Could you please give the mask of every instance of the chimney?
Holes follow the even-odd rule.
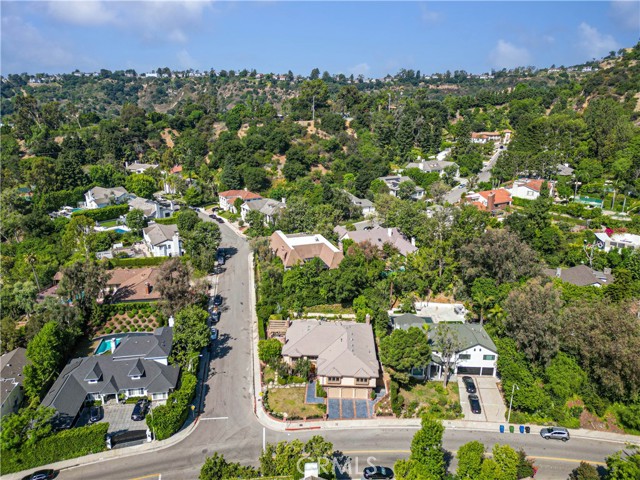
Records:
[[[365,323],[368,325],[372,324],[371,323],[371,318],[369,313],[367,313],[365,317]]]
[[[147,294],[151,294],[152,290],[152,287],[150,283],[148,282],[145,283],[146,288],[146,292]]]
[[[387,231],[388,237],[392,237],[392,228],[388,228]]]
[[[286,198],[284,197],[281,198],[281,203],[284,204],[286,204]]]
[[[495,193],[492,191],[491,191],[488,196],[487,201],[487,208],[489,211],[493,211],[495,208]]]
[[[562,269],[559,267],[557,267],[556,272],[556,276],[557,278],[561,278]]]
[[[411,240],[411,245],[415,247],[415,237],[411,237],[410,242]]]

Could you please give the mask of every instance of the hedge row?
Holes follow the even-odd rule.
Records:
[[[197,379],[195,375],[184,370],[181,375],[181,383],[180,388],[170,394],[165,405],[159,406],[153,409],[153,413],[146,417],[146,421],[148,426],[154,434],[157,440],[163,440],[178,432],[188,417],[190,410],[190,404],[195,395],[196,389]]]
[[[72,213],[72,217],[82,215],[92,219],[97,222],[100,222],[114,219],[127,214],[129,211],[129,204],[121,204],[117,205],[108,206],[103,208],[87,210],[77,211]]]
[[[2,451],[0,457],[0,474],[3,475],[77,457],[100,452],[106,450],[106,435],[110,424],[102,422],[93,425],[65,430],[42,439],[30,447],[24,447],[15,451]]]
[[[133,267],[156,266],[161,264],[165,262],[169,257],[147,257],[143,258],[114,258],[109,260],[108,262],[111,268],[121,267],[128,268]]]
[[[174,216],[166,218],[158,218],[154,219],[154,222],[160,224],[166,225],[175,224],[177,223],[177,218],[174,214]]]
[[[40,195],[36,195],[35,202],[38,206],[48,212],[51,212],[59,209],[64,206],[68,206],[75,207],[80,202],[84,201],[84,192],[88,190],[91,187],[82,186],[74,188],[73,190],[61,190]]]

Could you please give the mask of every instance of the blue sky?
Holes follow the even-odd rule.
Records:
[[[14,73],[93,71],[103,68],[114,70],[132,68],[141,73],[160,67],[207,70],[254,68],[261,72],[308,74],[314,67],[331,72],[379,77],[406,68],[428,73],[460,69],[476,73],[522,65],[546,66],[575,64],[636,43],[640,35],[640,1],[588,2],[481,2],[425,2],[189,1],[1,1],[1,65],[2,75]]]

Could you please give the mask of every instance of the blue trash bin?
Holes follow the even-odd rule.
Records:
[[[524,434],[525,430],[525,427],[522,425],[520,425],[519,428],[520,433],[523,434]]]
[[[505,428],[504,425],[500,425],[499,429],[500,431],[500,433],[504,433],[505,432]]]

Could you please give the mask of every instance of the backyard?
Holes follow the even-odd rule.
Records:
[[[429,381],[425,382],[412,379],[408,385],[399,385],[395,403],[392,395],[391,403],[396,405],[396,414],[400,413],[399,416],[408,417],[418,417],[423,413],[428,413],[436,418],[445,419],[451,419],[462,418],[462,412],[460,404],[459,390],[456,382],[450,382],[445,390],[443,382]]]
[[[290,388],[272,389],[268,391],[265,400],[265,406],[275,417],[283,418],[283,414],[286,413],[288,419],[322,418],[326,410],[325,404],[305,404],[305,387],[294,387]]]
[[[164,318],[154,305],[145,305],[131,304],[129,305],[116,305],[110,306],[111,310],[107,313],[106,320],[103,324],[94,331],[94,336],[105,335],[115,333],[142,332],[152,332],[158,327],[164,324]]]

